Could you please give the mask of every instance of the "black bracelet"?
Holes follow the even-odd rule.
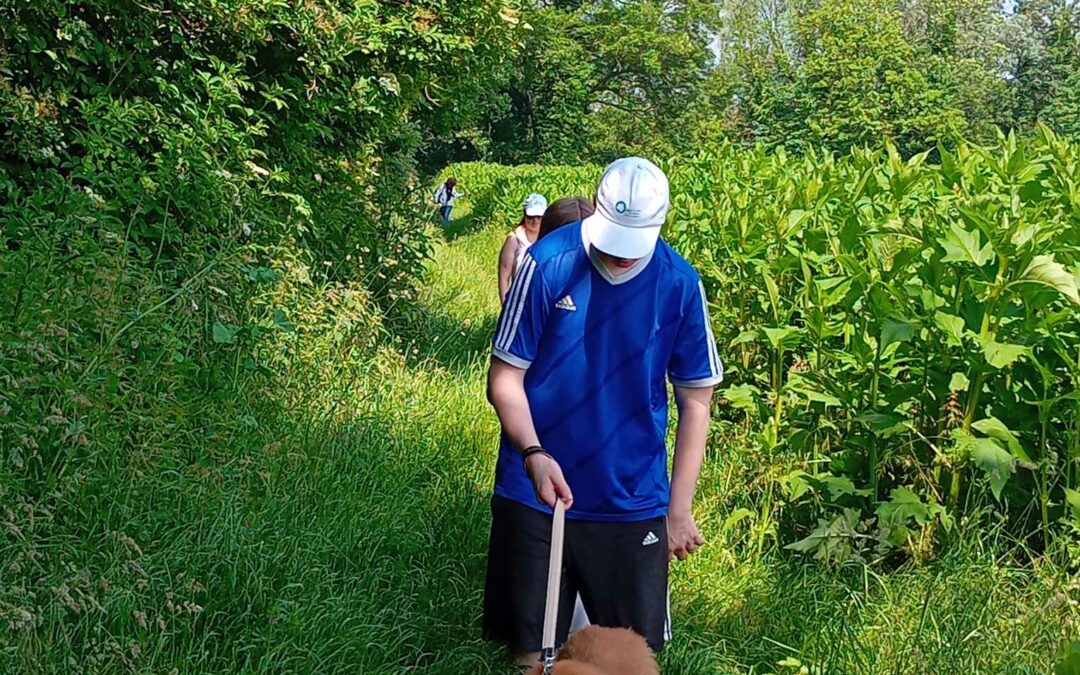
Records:
[[[542,454],[546,455],[550,458],[550,455],[545,449],[540,446],[531,446],[522,451],[522,461],[524,466],[527,463],[527,459],[531,456],[537,454]]]

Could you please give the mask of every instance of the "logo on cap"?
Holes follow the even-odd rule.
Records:
[[[615,210],[618,214],[633,218],[641,218],[641,210],[637,209],[629,208],[626,202],[622,200],[618,200],[615,205]]]

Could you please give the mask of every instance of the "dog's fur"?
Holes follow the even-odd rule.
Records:
[[[652,652],[643,638],[630,630],[591,626],[574,634],[559,651],[552,675],[659,675],[659,668]],[[542,675],[542,666],[536,665],[527,675]]]

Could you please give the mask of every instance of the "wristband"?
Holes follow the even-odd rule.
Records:
[[[543,454],[549,457],[551,457],[549,453],[545,449],[540,446],[531,446],[522,451],[522,461],[525,466],[527,462],[527,459],[531,456],[537,454]]]

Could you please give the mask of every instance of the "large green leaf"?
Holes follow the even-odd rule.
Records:
[[[291,332],[295,331],[295,327],[289,319],[286,313],[280,309],[273,309],[273,320],[275,325],[279,328],[287,332]]]
[[[809,212],[799,209],[794,209],[788,214],[787,223],[787,232],[790,233],[795,231],[809,216]]]
[[[817,288],[819,301],[822,306],[829,307],[834,306],[844,299],[850,289],[852,283],[850,279],[845,277],[830,277],[828,278],[814,279],[814,283]]]
[[[982,344],[984,355],[988,363],[995,368],[1002,369],[1011,365],[1022,356],[1028,353],[1029,349],[1025,346],[1012,344],[1000,343],[993,340],[983,339]]]
[[[798,345],[800,341],[800,329],[790,326],[783,327],[766,327],[762,329],[773,348],[778,350],[782,348],[786,349]]]
[[[886,318],[882,324],[881,340],[883,349],[891,344],[899,342],[906,342],[912,339],[918,331],[919,325],[913,322],[897,318]]]
[[[875,511],[882,523],[891,527],[903,526],[909,518],[914,520],[920,526],[927,526],[935,517],[939,518],[945,528],[950,529],[953,523],[952,519],[941,505],[935,502],[923,502],[921,498],[906,486],[892,489],[889,499],[881,503]]]
[[[735,525],[743,520],[748,519],[752,521],[755,517],[755,513],[745,508],[738,508],[729,515],[725,520],[723,526],[723,531],[730,531]]]
[[[1053,675],[1080,675],[1080,642],[1068,641],[1062,647],[1058,653]]]
[[[949,389],[952,392],[962,392],[967,391],[970,385],[969,378],[964,373],[956,372],[951,375]]]
[[[998,418],[992,416],[973,422],[972,427],[983,434],[1004,443],[1010,452],[1018,458],[1030,463],[1030,458],[1019,441],[1017,434],[1011,430]]]
[[[907,417],[898,413],[872,412],[864,412],[854,417],[852,421],[865,425],[877,436],[888,438],[911,429]]]
[[[235,341],[235,336],[240,329],[235,326],[227,326],[219,322],[214,322],[212,329],[212,335],[214,343],[223,344],[233,344]]]
[[[1080,524],[1080,492],[1065,487],[1065,493],[1066,501],[1071,509],[1073,518]]]
[[[806,553],[813,553],[815,559],[829,563],[844,563],[851,559],[855,552],[853,544],[860,535],[857,529],[860,513],[857,509],[845,508],[842,513],[837,515],[831,520],[819,519],[817,526],[806,538],[785,546],[785,549]]]
[[[780,300],[778,288],[776,282],[767,272],[763,272],[763,277],[767,291],[774,317],[779,321],[780,307]]]
[[[991,489],[995,497],[1000,499],[1002,490],[1015,469],[1015,458],[995,440],[990,438],[974,438],[966,441],[970,450],[971,459],[976,466],[984,471],[990,482]]]
[[[754,343],[760,338],[756,331],[750,330],[742,332],[729,342],[729,347],[734,347],[740,344]]]
[[[1040,226],[1038,223],[1033,223],[1029,222],[1020,224],[1016,229],[1011,238],[1011,242],[1015,247],[1019,248],[1023,246],[1033,238],[1039,232]]]
[[[1075,304],[1080,305],[1080,295],[1078,291],[1076,279],[1061,264],[1054,261],[1052,256],[1041,255],[1035,257],[1022,275],[1022,281],[1040,284],[1057,290]]]
[[[980,237],[978,231],[969,231],[954,223],[946,237],[938,240],[947,254],[941,259],[945,262],[954,262],[971,263],[980,267],[993,259],[994,255],[993,247],[989,242],[980,248]]]
[[[759,389],[748,383],[744,383],[724,389],[721,393],[722,397],[727,399],[732,407],[748,411],[756,410],[757,406],[757,397],[760,393]]]
[[[796,374],[792,374],[785,388],[787,391],[798,394],[805,398],[810,402],[820,402],[827,406],[841,406],[842,402],[839,398],[823,390],[816,384]]]
[[[815,477],[809,477],[807,480],[813,484],[820,491],[824,490],[829,492],[829,499],[836,501],[845,496],[862,497],[870,496],[870,490],[856,488],[852,480],[845,476],[834,476],[830,474],[821,474]]]
[[[946,337],[946,343],[950,346],[959,347],[963,346],[963,339],[965,331],[965,324],[963,318],[939,311],[935,313],[935,323],[942,331]]]
[[[810,485],[806,480],[810,475],[804,471],[796,469],[778,479],[780,483],[786,490],[788,499],[793,502],[797,500],[806,493],[810,491]]]

